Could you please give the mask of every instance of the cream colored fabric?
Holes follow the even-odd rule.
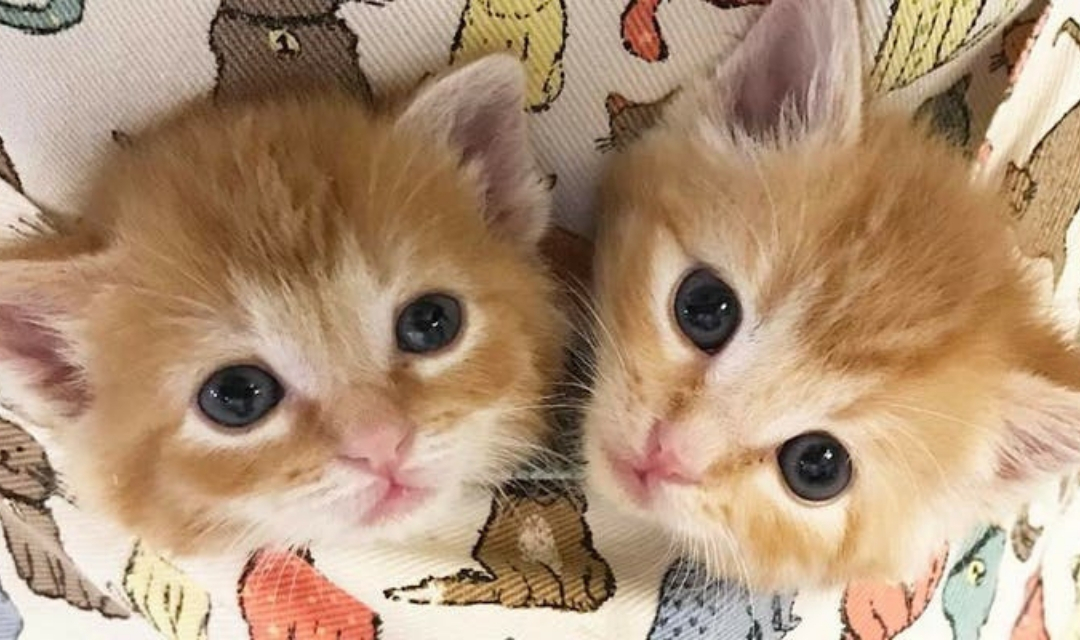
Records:
[[[312,549],[305,555],[237,557],[173,564],[74,508],[62,483],[63,458],[40,430],[16,420],[0,425],[0,520],[7,548],[0,550],[0,640],[153,638],[341,638],[506,640],[677,639],[990,639],[1080,638],[1080,620],[1074,620],[1074,560],[1080,552],[1080,507],[1071,502],[1075,481],[1048,488],[1019,519],[973,532],[970,540],[954,541],[914,585],[852,585],[843,592],[747,595],[730,583],[707,583],[693,566],[667,555],[667,542],[631,527],[602,505],[531,479],[505,497],[478,495],[472,505],[430,539],[412,548]],[[760,11],[757,0],[375,0],[188,0],[182,3],[120,0],[0,0],[0,215],[14,238],[33,230],[37,207],[74,215],[87,171],[112,142],[112,131],[131,132],[162,110],[205,91],[238,92],[287,80],[299,65],[366,96],[401,89],[457,58],[506,44],[524,54],[530,73],[531,119],[543,164],[554,175],[560,225],[586,236],[597,168],[656,117],[649,104],[663,99],[690,73],[731,50]],[[1050,12],[1020,74],[1017,61],[1041,8],[1025,0],[861,0],[872,85],[889,99],[933,118],[941,133],[975,154],[1011,74],[1021,77],[989,127],[990,146],[981,155],[987,179],[999,180],[1010,160],[1018,167],[1008,174],[1027,251],[1047,273],[1063,323],[1077,324],[1080,268],[1063,243],[1077,242],[1071,219],[1079,204],[1080,34],[1080,3],[1058,1]]]

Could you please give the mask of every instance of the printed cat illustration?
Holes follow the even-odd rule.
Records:
[[[2,140],[0,140],[0,179],[13,186],[16,190],[21,191],[22,187],[20,179],[15,170],[14,165],[10,157],[6,151]]]
[[[259,551],[251,558],[240,579],[239,600],[242,614],[249,627],[250,640],[378,640],[381,620],[370,608],[331,582],[314,568],[312,556],[305,551],[299,553]]]
[[[23,628],[23,621],[20,613],[8,594],[7,594],[0,585],[0,640],[17,640],[21,633]]]
[[[655,101],[647,102],[634,102],[618,92],[610,92],[605,99],[605,107],[609,122],[609,136],[596,139],[596,148],[602,152],[613,151],[620,151],[636,140],[646,131],[659,122],[667,105],[673,100],[680,90],[676,88]]]
[[[33,35],[47,35],[67,29],[81,22],[84,9],[84,0],[49,0],[33,2],[12,2],[0,0],[0,25],[8,26]]]
[[[1026,582],[1023,606],[1010,635],[1010,640],[1050,640],[1045,621],[1044,589],[1040,571],[1036,571]]]
[[[11,422],[0,420],[0,523],[18,575],[35,594],[50,598],[60,599],[79,609],[97,611],[107,618],[127,618],[129,612],[84,577],[64,549],[59,530],[46,500],[59,493],[57,479],[43,447],[29,434]]]
[[[669,54],[668,46],[664,38],[657,16],[657,11],[662,0],[629,0],[621,16],[620,23],[621,36],[624,48],[631,54],[648,62],[659,62],[667,59]],[[718,8],[727,9],[750,5],[767,4],[769,0],[705,0]]]
[[[986,0],[956,0],[950,3],[937,0],[897,0],[893,4],[893,13],[886,33],[879,46],[870,80],[870,86],[874,91],[883,93],[903,87],[948,61],[969,41],[977,39],[971,33]]]
[[[1040,526],[1034,526],[1029,520],[1029,508],[1025,506],[1017,518],[1011,530],[1010,537],[1014,554],[1022,562],[1027,562],[1031,557],[1036,543],[1043,533],[1044,527]]]
[[[608,564],[593,547],[590,530],[585,520],[586,503],[583,496],[564,489],[559,482],[523,481],[510,485],[493,499],[491,511],[471,554],[483,570],[466,568],[451,576],[425,578],[415,585],[388,589],[383,593],[391,600],[422,604],[456,605],[497,604],[510,608],[550,608],[583,612],[595,611],[615,593],[615,578]]]
[[[1052,264],[1055,283],[1059,280],[1066,262],[1066,235],[1068,228],[1080,205],[1080,174],[1073,170],[1080,162],[1080,103],[1077,103],[1041,138],[1022,167],[1010,162],[1006,170],[1005,186],[1014,214],[1017,235],[1021,250],[1029,257],[1049,259]],[[1055,45],[1063,34],[1080,47],[1080,30],[1065,24],[1055,38]]]
[[[1042,19],[1028,19],[1014,22],[1004,30],[1001,37],[1002,41],[1000,51],[992,55],[990,69],[994,71],[1005,68],[1011,77],[1014,73],[1030,39],[1037,34],[1036,26]]]
[[[844,626],[841,640],[890,640],[910,627],[925,611],[932,599],[942,576],[948,553],[947,547],[934,559],[928,572],[915,584],[897,584],[858,582],[849,584],[845,590],[841,606],[841,620]]]
[[[999,527],[991,526],[980,532],[967,547],[965,552],[951,569],[945,583],[942,596],[943,612],[952,629],[954,640],[978,640],[989,615],[995,598],[1002,560],[1007,540],[1005,531]]]
[[[660,588],[659,603],[647,640],[702,640],[743,638],[757,640],[780,640],[800,624],[801,619],[792,612],[796,593],[752,595],[738,583],[712,580],[700,564],[684,559],[678,559],[666,571]]]
[[[971,138],[971,111],[965,98],[972,78],[970,73],[963,76],[943,92],[929,98],[920,105],[915,114],[914,118],[927,120],[934,131],[943,138],[958,147],[967,148]]]
[[[1080,43],[1080,24],[1074,18],[1069,18],[1063,23],[1055,37],[1055,45],[1059,37],[1066,36],[1075,42]]]
[[[210,28],[210,46],[217,60],[218,76],[215,91],[215,98],[233,98],[284,90],[299,91],[312,87],[333,87],[347,90],[369,104],[373,99],[372,87],[359,66],[357,50],[358,38],[335,12],[344,0],[223,0]]]
[[[126,567],[122,587],[134,611],[143,616],[166,640],[206,640],[211,606],[210,596],[169,561],[147,549],[140,543],[136,543]]]
[[[498,50],[508,50],[519,56],[526,67],[528,75],[527,101],[531,111],[538,112],[548,109],[561,93],[564,85],[564,71],[563,58],[568,32],[565,0],[467,0],[453,41],[450,58],[451,64],[468,61]]]

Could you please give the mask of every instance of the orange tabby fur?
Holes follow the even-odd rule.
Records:
[[[999,197],[969,184],[970,167],[953,150],[915,129],[906,117],[869,111],[851,140],[831,122],[791,139],[758,144],[736,132],[728,139],[699,113],[686,122],[674,120],[613,161],[605,178],[595,273],[600,322],[596,390],[584,425],[592,485],[626,509],[668,531],[715,570],[764,588],[836,584],[853,579],[905,577],[920,568],[944,537],[962,534],[978,520],[1015,507],[1023,490],[1076,462],[1080,435],[1080,357],[1050,323],[1014,250]],[[695,349],[678,331],[670,309],[677,281],[697,263],[711,266],[735,289],[746,311],[735,339],[713,358]],[[810,505],[793,498],[781,481],[775,455],[783,441],[811,429],[825,429],[841,440],[852,455],[855,476],[847,493],[826,504]],[[649,505],[634,504],[613,473],[609,451],[640,451],[656,418],[675,424],[678,456],[703,474],[696,484],[666,486]],[[837,0],[777,0],[769,11],[787,11],[808,22],[837,11]]]
[[[300,543],[325,535],[358,533],[350,497],[320,498],[317,489],[324,486],[341,440],[381,406],[394,406],[419,426],[419,438],[435,451],[425,463],[442,507],[453,503],[465,482],[497,482],[544,434],[539,407],[560,362],[562,322],[554,304],[555,290],[531,238],[483,219],[476,172],[422,126],[395,127],[396,114],[376,116],[346,97],[329,96],[191,109],[140,136],[132,149],[120,151],[102,167],[83,212],[85,223],[62,237],[41,239],[4,257],[0,300],[37,300],[28,283],[48,292],[48,303],[65,312],[52,326],[69,340],[88,392],[84,406],[63,405],[70,419],[54,421],[79,498],[110,513],[153,545],[179,552],[208,551],[235,544]],[[290,390],[272,418],[284,426],[246,446],[204,442],[197,431],[212,431],[191,404],[201,381],[218,366],[255,359],[276,370]],[[393,347],[394,310],[415,294],[431,290],[453,291],[464,304],[464,329],[456,342],[434,359],[397,352]],[[494,63],[515,91],[524,87],[516,61]],[[429,514],[409,521],[422,529],[439,521]]]

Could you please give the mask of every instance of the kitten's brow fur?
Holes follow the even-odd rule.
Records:
[[[592,483],[603,493],[665,529],[718,572],[767,588],[842,583],[852,578],[903,578],[922,566],[944,537],[964,534],[977,520],[1014,508],[1026,489],[1077,462],[1080,359],[1054,326],[1018,256],[998,196],[970,184],[971,169],[957,153],[901,117],[868,109],[849,143],[831,125],[790,143],[755,143],[749,138],[727,137],[703,116],[689,126],[671,121],[611,162],[604,184],[595,276],[599,317],[598,381],[584,429]],[[679,332],[671,312],[671,298],[681,276],[698,264],[708,265],[736,289],[744,309],[743,323],[732,342],[712,359],[694,348]],[[654,418],[677,424],[681,457],[704,474],[700,485],[668,487],[651,507],[632,506],[605,462],[605,448],[641,449]],[[848,492],[830,504],[810,505],[797,501],[784,487],[776,462],[777,448],[790,437],[816,429],[830,430],[851,452],[855,477]],[[777,0],[778,11],[826,12],[831,0],[801,10],[797,0]]]
[[[493,231],[481,216],[475,171],[463,169],[458,156],[411,127],[394,127],[394,114],[374,115],[350,98],[330,95],[223,107],[195,106],[142,135],[103,166],[83,212],[85,222],[60,238],[43,238],[5,259],[75,261],[97,254],[75,281],[93,292],[68,323],[88,386],[85,404],[59,432],[71,459],[72,484],[91,505],[102,507],[154,545],[179,552],[211,550],[239,542],[303,542],[323,524],[332,529],[352,527],[350,509],[326,475],[343,430],[362,424],[371,397],[394,404],[419,426],[430,468],[450,496],[460,483],[496,481],[542,437],[540,407],[560,359],[562,323],[554,304],[554,290],[536,249]],[[183,431],[192,424],[212,435],[191,404],[200,383],[214,368],[251,359],[275,367],[290,391],[273,420],[285,421],[279,435],[261,439],[256,429],[250,446],[212,445]],[[428,360],[399,353],[392,345],[396,309],[429,289],[452,292],[464,302],[466,329],[433,374]],[[263,500],[258,517],[236,506]]]

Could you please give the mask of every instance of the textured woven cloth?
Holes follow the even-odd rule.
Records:
[[[0,551],[0,640],[172,638],[179,640],[320,638],[404,640],[459,638],[474,640],[726,640],[1045,639],[1079,638],[1080,503],[1074,502],[1075,478],[1047,488],[1014,521],[993,523],[947,544],[915,584],[855,584],[830,592],[748,594],[735,583],[710,581],[693,562],[670,555],[668,542],[629,526],[609,509],[560,483],[526,477],[501,496],[482,495],[431,537],[410,547],[383,547],[170,561],[75,508],[63,480],[64,458],[35,426],[10,415],[0,425],[0,522],[6,543]],[[142,3],[129,0],[0,0],[0,216],[10,241],[33,231],[40,208],[73,216],[88,170],[119,133],[133,131],[165,109],[201,93],[238,94],[305,79],[342,85],[362,96],[395,93],[454,60],[505,45],[521,53],[529,70],[530,117],[544,168],[553,176],[560,226],[587,238],[597,168],[654,122],[667,96],[702,65],[730,52],[760,11],[763,0],[199,0]],[[1022,251],[1046,271],[1047,295],[1067,327],[1080,323],[1080,262],[1069,249],[1078,241],[1071,223],[1080,201],[1080,2],[1059,0],[1048,11],[1029,0],[860,0],[872,89],[934,123],[939,132],[969,152],[981,178],[1000,182],[1014,208]]]

